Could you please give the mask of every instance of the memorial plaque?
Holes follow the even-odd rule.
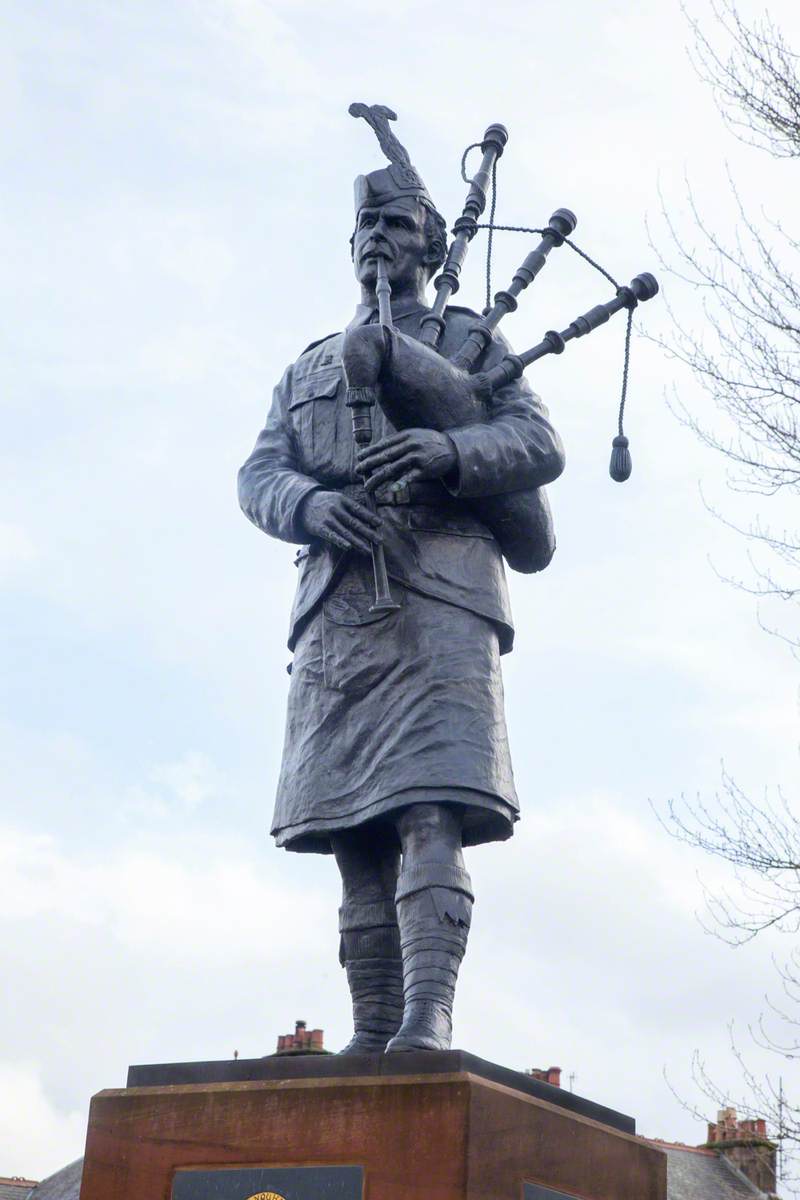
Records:
[[[363,1168],[359,1166],[314,1166],[310,1167],[271,1167],[178,1169],[175,1176],[170,1200],[361,1200],[363,1189]]]
[[[580,1200],[573,1195],[550,1189],[537,1184],[525,1183],[524,1185],[523,1200]]]

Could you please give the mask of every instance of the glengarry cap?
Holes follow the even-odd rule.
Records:
[[[417,196],[434,210],[435,206],[420,175],[411,163],[408,153],[390,129],[389,122],[397,119],[396,114],[386,106],[352,103],[348,110],[353,117],[363,117],[373,129],[384,153],[389,160],[389,166],[357,177],[354,186],[354,200],[356,217],[362,208],[382,205],[403,196]]]

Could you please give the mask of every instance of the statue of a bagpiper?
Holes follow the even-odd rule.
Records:
[[[275,390],[267,422],[240,473],[240,502],[251,521],[272,536],[297,544],[298,581],[288,644],[293,651],[285,741],[272,830],[278,845],[300,852],[333,853],[341,873],[340,952],[352,996],[355,1034],[342,1054],[449,1048],[454,991],[469,932],[473,895],[462,848],[510,837],[519,814],[505,723],[500,657],[512,649],[513,629],[503,562],[528,573],[547,566],[555,546],[544,488],[561,474],[564,450],[543,406],[522,376],[525,366],[656,292],[652,276],[640,276],[616,296],[520,357],[512,355],[496,324],[576,225],[567,209],[556,213],[507,289],[483,315],[447,304],[486,201],[487,186],[508,137],[502,126],[490,126],[481,144],[482,158],[448,252],[445,222],[390,127],[391,109],[352,105],[374,128],[390,164],[356,180],[352,258],[362,295],[347,330],[311,344],[287,370]],[[619,478],[629,472],[626,438],[614,439]],[[425,289],[442,266],[432,308]]]

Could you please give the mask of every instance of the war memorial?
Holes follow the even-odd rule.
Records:
[[[545,489],[565,467],[561,440],[525,376],[526,368],[625,312],[628,321],[618,429],[612,444],[610,476],[621,483],[631,474],[630,453],[623,423],[632,312],[659,289],[649,273],[621,286],[570,240],[577,220],[567,208],[550,216],[512,280],[481,313],[451,303],[467,252],[479,228],[509,134],[493,124],[471,150],[481,158],[448,244],[447,225],[391,125],[396,115],[384,106],[353,104],[349,112],[370,124],[388,163],[357,178],[351,252],[359,291],[356,310],[343,332],[311,342],[276,385],[268,419],[238,477],[241,508],[259,530],[296,546],[297,586],[288,635],[292,661],[285,739],[271,832],[288,851],[332,855],[342,880],[339,955],[352,999],[353,1036],[339,1054],[131,1066],[126,1087],[105,1090],[92,1099],[81,1198],[94,1200],[666,1200],[666,1155],[636,1134],[634,1118],[451,1046],[453,1004],[475,899],[463,849],[509,838],[520,814],[506,729],[500,660],[515,638],[504,569],[533,574],[548,567],[556,545]],[[521,354],[513,353],[498,327],[560,247],[578,250],[613,294]]]

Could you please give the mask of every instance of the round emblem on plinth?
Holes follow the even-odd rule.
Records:
[[[271,1191],[267,1192],[259,1192],[249,1197],[248,1200],[285,1200],[285,1198],[278,1193]]]

